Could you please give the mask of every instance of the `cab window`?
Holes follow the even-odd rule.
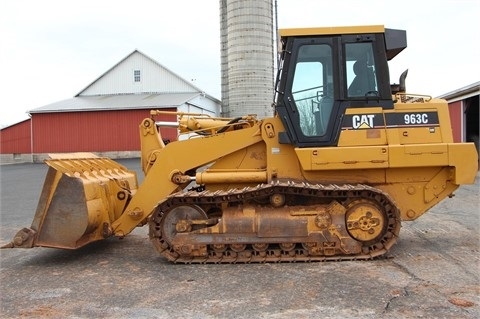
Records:
[[[314,45],[304,45],[300,47],[295,69],[292,88],[292,95],[298,112],[299,126],[303,135],[308,136],[324,136],[327,132],[327,128],[332,110],[333,104],[333,86],[332,63],[332,57],[331,46],[324,44],[318,44]]]
[[[370,42],[365,42],[363,43],[346,43],[345,46],[346,61],[345,70],[346,70],[347,88],[348,97],[353,98],[373,96],[379,96],[375,68],[375,64],[372,43]]]

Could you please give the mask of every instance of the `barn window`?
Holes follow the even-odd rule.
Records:
[[[141,74],[140,70],[134,70],[134,82],[141,82]]]

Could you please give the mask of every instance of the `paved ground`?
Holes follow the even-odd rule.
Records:
[[[137,229],[123,240],[111,239],[74,251],[39,248],[28,250],[0,250],[1,270],[0,274],[1,294],[0,317],[7,318],[318,318],[480,318],[480,289],[479,184],[477,175],[477,184],[462,187],[453,199],[447,199],[418,220],[403,225],[399,242],[391,252],[392,259],[359,262],[215,265],[173,265],[157,255],[147,238],[147,228]],[[6,244],[19,228],[30,225],[47,168],[41,164],[0,165],[1,183],[1,207],[0,244]],[[138,160],[123,160],[123,164],[138,170]]]

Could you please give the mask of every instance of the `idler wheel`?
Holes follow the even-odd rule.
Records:
[[[180,205],[182,206],[177,206],[167,211],[162,221],[162,236],[168,243],[172,243],[173,239],[178,232],[185,232],[195,230],[205,226],[199,225],[195,225],[194,223],[190,223],[190,221],[197,220],[206,220],[207,216],[205,212],[199,207],[194,205]]]

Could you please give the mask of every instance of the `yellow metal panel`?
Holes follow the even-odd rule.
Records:
[[[266,170],[227,170],[223,171],[207,169],[205,172],[196,173],[196,180],[197,184],[210,184],[208,183],[217,184],[244,183],[267,183],[267,174]]]
[[[396,145],[400,144],[400,137],[399,130],[396,128],[392,129],[386,129],[386,133],[387,139],[389,145]]]
[[[338,141],[338,147],[357,146],[380,145],[387,145],[387,138],[384,130],[378,129],[368,129],[366,130],[344,130],[340,133],[340,137]]]
[[[299,161],[303,170],[308,171],[309,171],[313,170],[312,165],[312,153],[318,149],[309,149],[311,148],[303,149],[295,148],[295,151],[297,155]]]
[[[377,187],[386,192],[393,198],[400,209],[402,220],[414,220],[420,216],[437,203],[453,192],[459,186],[451,183],[451,169],[440,166],[435,167],[415,167],[393,168],[386,170],[386,183]]]
[[[390,158],[389,156],[390,167],[417,167],[440,166],[448,166],[448,150],[446,144],[416,144],[414,145],[390,145],[389,150]]]
[[[407,114],[436,112],[438,117],[438,124],[430,125],[430,123],[423,125],[420,127],[404,125],[405,126],[391,127],[387,128],[387,136],[390,144],[394,144],[397,142],[406,144],[409,143],[435,143],[440,142],[449,143],[453,143],[453,134],[451,128],[448,106],[445,100],[437,99],[431,99],[421,104],[403,103],[397,101],[394,110],[386,110],[384,111],[386,118],[389,114],[396,113]],[[422,109],[418,107],[422,105]]]
[[[296,36],[326,35],[338,35],[349,34],[372,33],[384,33],[385,29],[383,25],[369,25],[365,26],[350,26],[332,27],[302,28],[298,28],[280,29],[279,33],[281,37]]]
[[[299,162],[295,153],[294,148],[291,144],[279,144],[278,132],[283,132],[285,129],[281,120],[277,117],[264,119],[262,127],[262,136],[265,143],[265,150],[267,161],[265,168],[267,169],[268,179],[269,181],[278,177],[293,179],[298,180],[303,178]]]
[[[342,124],[342,130],[339,137],[338,146],[340,147],[353,146],[362,146],[385,145],[387,144],[387,139],[383,117],[382,108],[378,107],[373,107],[371,108],[348,108],[345,112],[345,117]],[[377,121],[373,120],[374,115],[379,120]]]
[[[338,143],[338,147],[356,146],[375,145],[386,145],[387,141],[385,131],[384,129],[363,129],[361,130],[345,130],[341,131]]]
[[[450,166],[454,166],[455,170],[454,183],[459,185],[464,184],[469,184],[474,183],[475,177],[478,170],[478,154],[475,147],[474,143],[466,143],[460,144],[456,143],[448,144],[448,151],[449,158],[448,162]]]
[[[448,182],[444,185],[445,187],[439,196],[432,199],[428,202],[425,201],[425,195],[423,190],[426,184],[424,183],[411,183],[403,186],[396,183],[394,184],[389,184],[379,185],[378,187],[389,194],[395,201],[400,210],[402,221],[408,221],[415,220],[426,212],[432,207],[457,189],[459,186]]]
[[[400,144],[407,144],[422,143],[420,144],[429,143],[442,143],[442,136],[440,127],[420,127],[416,128],[414,127],[412,128],[402,128],[396,129],[398,133],[399,139]]]
[[[432,201],[436,198],[439,198],[441,193],[447,190],[447,183],[451,178],[451,169],[445,167],[432,179],[424,186],[424,200],[426,204]]]
[[[385,183],[388,184],[403,183],[401,184],[418,183],[424,184],[433,178],[438,173],[441,168],[437,167],[407,167],[403,168],[393,168],[386,170],[386,178]]]
[[[301,176],[307,181],[312,184],[319,183],[323,184],[338,183],[342,184],[348,181],[348,183],[353,184],[361,183],[362,184],[381,184],[385,183],[385,173],[386,169],[340,169],[335,170],[315,170],[303,171]]]
[[[383,112],[383,111],[382,107],[366,107],[358,108],[350,107],[345,110],[345,114],[349,115],[350,114],[379,114]]]
[[[388,154],[387,147],[377,146],[368,146],[366,147],[322,148],[306,149],[299,148],[295,149],[298,157],[304,170],[323,170],[346,169],[388,168]]]

